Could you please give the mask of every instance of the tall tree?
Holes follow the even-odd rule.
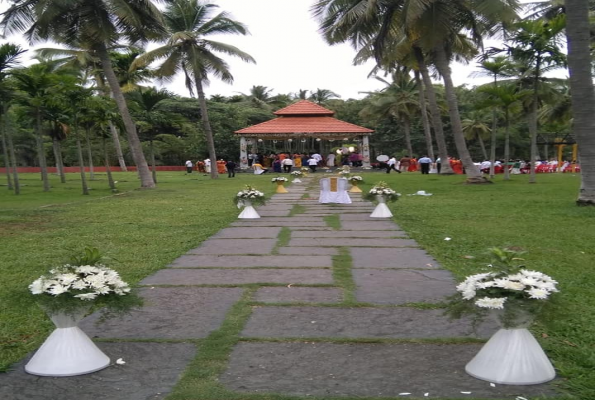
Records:
[[[10,8],[5,13],[1,25],[7,33],[17,33],[23,31],[30,42],[37,42],[41,40],[51,40],[70,47],[86,49],[99,59],[104,74],[108,82],[124,123],[132,155],[138,171],[142,187],[150,188],[155,186],[143,152],[141,144],[124,98],[110,58],[109,49],[124,40],[132,44],[141,43],[147,40],[160,38],[164,34],[164,30],[160,11],[150,1],[144,0],[80,0],[76,1],[44,0],[15,0]]]
[[[170,38],[166,44],[142,55],[134,62],[133,67],[143,67],[157,60],[166,59],[155,71],[156,75],[167,79],[173,77],[179,72],[184,72],[186,86],[192,96],[195,90],[201,110],[201,119],[210,158],[214,166],[217,159],[215,147],[204,90],[204,86],[208,84],[210,74],[226,82],[233,83],[233,77],[230,72],[228,64],[215,53],[222,53],[237,57],[246,62],[254,62],[253,57],[233,46],[208,39],[209,36],[219,34],[238,34],[245,35],[249,32],[243,24],[230,18],[229,13],[223,12],[216,15],[212,15],[217,5],[194,0],[171,0],[164,13],[164,18]],[[217,168],[212,167],[211,172],[211,179],[218,178]]]
[[[581,168],[581,184],[577,201],[577,205],[595,205],[595,134],[595,95],[591,72],[589,6],[589,0],[566,0],[567,25],[566,32],[568,40],[568,63],[570,78],[572,106],[574,116],[573,131],[578,144],[579,154],[579,161]]]

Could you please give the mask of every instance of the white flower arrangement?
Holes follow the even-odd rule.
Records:
[[[297,170],[296,171],[292,171],[290,174],[294,176],[299,177],[303,176],[305,174],[301,171]]]
[[[276,177],[271,179],[271,182],[275,183],[276,182],[284,182],[288,181],[288,179],[284,177]]]
[[[450,315],[459,316],[464,313],[471,313],[474,309],[482,311],[497,310],[502,310],[501,320],[506,328],[514,325],[515,318],[521,314],[535,315],[542,307],[552,294],[559,292],[557,287],[558,282],[549,276],[541,272],[525,269],[522,265],[514,266],[512,262],[523,259],[517,257],[520,253],[507,249],[492,248],[490,253],[504,266],[500,267],[491,264],[487,265],[491,271],[468,276],[456,286],[457,294],[452,297],[449,311]]]
[[[253,205],[260,205],[265,204],[266,200],[264,193],[249,185],[246,185],[244,190],[238,192],[234,198],[234,203],[239,207],[245,206],[245,201],[249,201]]]
[[[56,312],[73,313],[87,304],[106,308],[101,311],[105,314],[127,312],[132,308],[142,305],[142,299],[134,293],[128,283],[124,282],[116,271],[97,261],[101,258],[97,249],[88,249],[83,257],[73,257],[73,264],[65,264],[49,270],[48,274],[41,276],[29,285],[29,290],[37,299],[42,308],[49,312]]]
[[[363,178],[361,176],[355,175],[356,176],[352,176],[348,178],[348,180],[354,182],[352,181],[363,182]]]
[[[369,192],[366,194],[365,199],[372,200],[376,199],[376,196],[383,196],[387,202],[388,201],[393,202],[398,200],[401,195],[392,189],[384,182],[378,182],[375,186],[371,188]]]

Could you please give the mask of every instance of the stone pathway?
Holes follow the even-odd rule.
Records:
[[[0,375],[0,398],[10,400],[60,399],[65,400],[107,399],[111,400],[164,399],[185,371],[196,356],[197,344],[221,328],[238,302],[245,302],[248,315],[224,371],[216,377],[223,388],[241,397],[241,393],[275,393],[289,395],[329,397],[514,399],[518,396],[550,396],[554,394],[553,385],[513,386],[495,385],[472,378],[464,372],[464,366],[482,346],[476,339],[487,339],[497,328],[493,322],[483,323],[475,332],[467,319],[452,321],[443,316],[438,303],[454,292],[455,282],[452,276],[391,220],[369,218],[374,206],[352,193],[353,205],[322,205],[317,202],[318,190],[312,177],[302,184],[289,186],[289,194],[275,194],[267,205],[258,208],[261,220],[238,220],[141,283],[146,306],[125,317],[98,322],[96,315],[88,316],[80,327],[114,360],[122,357],[126,362],[89,375],[69,378],[47,378],[28,375],[23,370],[25,359],[11,372]]]

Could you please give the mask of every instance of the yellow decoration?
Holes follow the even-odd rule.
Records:
[[[276,182],[277,184],[276,193],[288,193],[288,192],[284,187],[284,181],[278,181]]]
[[[338,190],[338,178],[333,177],[331,178],[330,179],[330,191],[333,192],[337,192]]]
[[[352,186],[349,191],[349,192],[354,193],[361,193],[362,191],[358,186],[358,181],[354,181],[356,180],[352,181],[351,182]]]

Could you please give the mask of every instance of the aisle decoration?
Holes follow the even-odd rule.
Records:
[[[42,309],[49,315],[56,328],[38,350],[25,367],[25,371],[33,375],[48,376],[72,376],[90,373],[103,369],[110,364],[110,360],[89,338],[77,325],[84,316],[93,308],[100,308],[104,318],[127,312],[142,305],[142,300],[119,275],[115,270],[108,268],[99,262],[102,258],[97,249],[87,248],[82,256],[73,258],[72,262],[52,269],[29,285],[29,289]]]
[[[553,294],[558,292],[556,281],[546,274],[526,269],[523,265],[514,265],[518,261],[522,261],[518,252],[507,249],[492,248],[490,251],[495,259],[486,272],[469,276],[457,286],[458,294],[451,296],[447,313],[454,317],[459,317],[465,314],[471,314],[480,319],[491,313],[496,313],[502,329],[493,335],[480,351],[466,366],[466,372],[477,378],[495,383],[515,385],[527,385],[543,383],[554,379],[555,375],[554,369],[538,342],[527,329]]]
[[[349,192],[354,193],[361,193],[362,191],[360,187],[359,189],[359,184],[363,183],[364,179],[360,176],[356,175],[355,176],[351,176],[347,178],[349,182],[350,182],[352,186],[349,191]]]
[[[301,179],[300,178],[306,175],[301,171],[297,170],[296,171],[292,171],[291,174],[294,178],[292,182],[293,183],[302,183]]]
[[[370,216],[370,217],[375,218],[389,218],[393,216],[385,202],[394,202],[398,200],[401,195],[389,187],[387,183],[383,181],[376,183],[374,187],[364,196],[364,198],[371,201],[376,200],[378,203],[376,207]]]
[[[234,202],[238,208],[244,208],[238,217],[238,218],[243,219],[256,219],[261,217],[254,208],[254,205],[263,205],[266,203],[266,199],[264,193],[259,191],[255,188],[249,185],[246,185],[244,190],[238,192],[234,198]]]
[[[288,180],[287,178],[278,176],[279,177],[272,178],[271,180],[272,182],[277,184],[276,193],[288,193],[284,186],[285,182],[289,181]]]

